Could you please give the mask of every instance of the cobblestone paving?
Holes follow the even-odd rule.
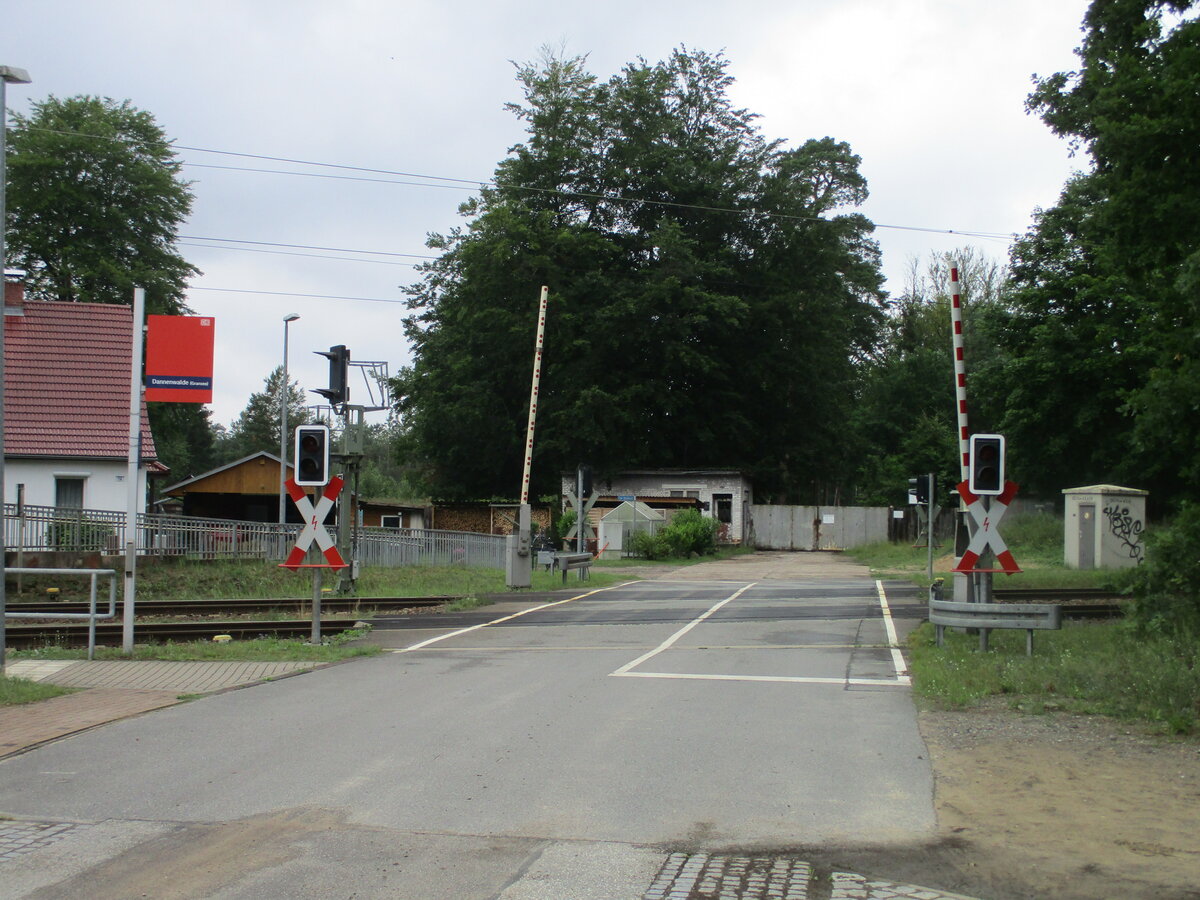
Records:
[[[669,856],[650,889],[643,896],[642,900],[761,900],[808,900],[808,886],[812,868],[806,863],[796,860],[781,858],[676,853]]]
[[[84,828],[88,826],[70,823],[22,822],[0,820],[0,862],[15,858],[20,855],[40,848],[56,841],[75,829]]]
[[[675,853],[667,859],[652,885],[643,895],[642,900],[806,900],[815,899],[817,876],[810,863],[787,857],[722,855]],[[963,896],[915,886],[871,879],[856,874],[835,872],[827,880],[821,879],[821,896],[836,900],[972,900]]]

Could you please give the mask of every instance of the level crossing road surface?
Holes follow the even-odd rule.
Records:
[[[935,829],[930,766],[917,727],[897,632],[908,624],[894,607],[901,594],[847,566],[798,573],[704,564],[679,576],[556,595],[544,603],[508,602],[440,623],[422,615],[383,623],[373,636],[388,649],[379,656],[206,698],[93,730],[0,762],[0,814],[66,829],[0,865],[0,897],[370,897],[635,900],[709,895],[653,892],[670,860],[741,859],[752,853],[792,857],[804,847],[918,841]],[[757,898],[744,886],[728,897]]]

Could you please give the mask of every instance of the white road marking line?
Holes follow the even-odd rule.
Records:
[[[876,580],[876,590],[880,602],[889,649],[896,674],[893,679],[878,679],[845,677],[726,675],[691,673],[660,673],[631,671],[638,666],[671,647],[686,633],[758,583],[746,584],[733,594],[719,602],[697,618],[690,622],[651,651],[610,673],[614,677],[632,677],[689,680],[737,681],[837,685],[842,686],[907,686],[911,684],[898,644],[898,638],[881,580]]]
[[[530,613],[557,606],[620,587],[629,586],[625,583],[591,591],[562,600],[539,605],[513,614],[437,636],[404,648],[391,649],[386,652],[400,654],[415,651],[447,639],[472,632],[486,627],[515,619]]]
[[[722,600],[672,635],[656,648],[616,670],[612,675],[622,675],[658,654],[668,649],[680,638],[707,618],[751,588],[756,583],[750,583],[744,585],[730,596]]]
[[[875,686],[896,687],[908,685],[908,680],[835,677],[734,675],[682,673],[624,672],[619,671],[610,674],[615,677],[650,678],[686,680],[730,681],[818,684],[833,685],[844,687],[848,685],[859,686]]]
[[[884,625],[890,647],[897,680],[906,684],[911,683],[899,644],[897,634],[891,614],[890,608],[883,585],[881,580],[876,580],[876,585],[884,621]]]

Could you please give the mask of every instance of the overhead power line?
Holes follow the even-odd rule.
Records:
[[[203,153],[321,168],[327,168],[376,175],[387,175],[396,178],[418,178],[428,182],[443,182],[438,184],[345,176],[334,176],[321,173],[228,166],[219,166],[181,161],[186,166],[298,177],[332,178],[373,183],[393,183],[402,185],[474,190],[500,186],[494,181],[434,175],[386,169],[199,147],[172,143],[174,149]],[[619,203],[639,204],[743,216],[757,216],[788,221],[829,221],[817,216],[806,216],[766,211],[704,206],[666,201],[624,197],[610,194],[570,191],[560,189],[512,186],[516,189],[529,192]],[[1015,240],[1015,235],[1008,233],[940,228],[872,222],[874,228],[1007,241]],[[92,135],[48,129],[36,129],[45,132],[103,140],[125,141],[118,137]]]
[[[407,303],[408,301],[402,298],[387,298],[347,296],[264,290],[189,286],[187,291],[204,291],[226,293],[255,294],[269,296],[280,296],[317,299],[356,301],[386,303]]]

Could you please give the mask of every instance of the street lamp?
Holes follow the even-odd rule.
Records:
[[[6,84],[27,84],[31,82],[30,75],[23,69],[7,66],[0,66],[0,280],[4,280],[6,289],[5,271],[6,267],[6,250],[4,241],[6,221],[5,193],[6,179],[6,128],[7,122],[6,99]],[[3,371],[4,366],[3,301],[0,299],[0,523],[3,519],[4,484]],[[0,673],[4,672],[6,631],[5,625],[6,601],[4,578],[0,576]],[[3,535],[4,529],[0,526],[0,569],[5,561],[7,548]]]
[[[284,329],[283,358],[283,384],[281,397],[280,426],[280,457],[281,463],[279,501],[279,525],[284,525],[286,521],[286,504],[285,485],[287,473],[287,418],[290,389],[288,379],[288,332],[290,323],[299,319],[299,313],[289,313],[283,317]]]

